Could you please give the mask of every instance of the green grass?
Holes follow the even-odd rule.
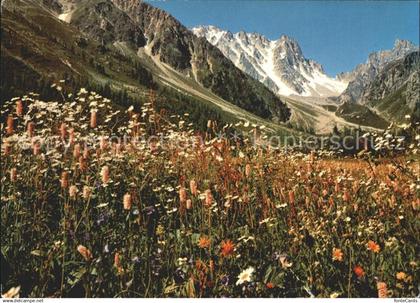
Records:
[[[390,123],[377,114],[366,106],[354,103],[347,102],[339,106],[337,110],[336,115],[343,118],[348,121],[352,123],[358,124],[362,126],[369,126],[377,128],[385,129]]]
[[[384,99],[372,101],[372,105],[379,111],[390,120],[399,122],[404,121],[404,116],[408,114],[412,114],[413,110],[408,107],[405,101],[404,93],[407,89],[407,85],[405,85],[393,93],[386,96]]]

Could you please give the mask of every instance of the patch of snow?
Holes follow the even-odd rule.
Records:
[[[275,83],[278,88],[278,92],[279,94],[288,96],[293,95],[298,93],[292,89],[286,84],[282,81],[280,77],[278,77],[274,69],[273,58],[273,50],[276,46],[276,41],[273,41],[270,46],[270,48],[267,52],[267,56],[265,61],[262,67],[265,72],[266,72],[268,77]]]
[[[303,92],[299,93],[291,87],[283,80],[280,73],[284,73],[284,71],[275,69],[274,60],[274,51],[279,42],[284,45],[286,38],[282,36],[280,39],[272,41],[261,35],[254,33],[237,33],[233,35],[233,39],[227,38],[227,31],[222,30],[214,26],[207,26],[205,27],[196,27],[191,30],[198,36],[205,37],[209,42],[219,48],[225,56],[229,58],[239,68],[262,82],[269,80],[277,86],[270,88],[275,92],[282,95],[289,96],[293,95],[298,96],[327,97],[340,95],[346,88],[349,82],[330,77],[317,68],[311,68],[311,74],[307,73],[305,67],[308,61],[294,62],[289,67],[297,71],[304,80],[301,86]],[[288,55],[288,49],[281,49],[279,54],[276,60],[284,60]],[[252,69],[240,60],[241,54],[252,65]],[[255,75],[255,70],[259,75]]]
[[[70,23],[71,19],[72,12],[66,12],[68,13],[63,13],[58,15],[58,19],[59,19],[67,23]]]

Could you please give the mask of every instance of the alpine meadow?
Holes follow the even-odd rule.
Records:
[[[199,14],[200,1],[78,0],[6,0],[1,2],[1,293],[3,298],[414,298],[419,297],[420,179],[419,157],[420,139],[420,56],[418,42],[405,39],[403,33],[389,33],[400,38],[390,41],[390,49],[375,48],[357,65],[334,76],[305,50],[309,42],[295,38],[273,24],[268,31],[237,31],[235,22],[203,25],[218,18]],[[337,8],[391,5],[386,1],[339,3],[318,0],[317,4]],[[273,11],[295,7],[288,1],[261,1],[261,5]],[[256,8],[253,22],[237,18],[245,29],[261,21]],[[191,5],[191,19],[180,13],[178,5]],[[229,1],[206,2],[220,11]],[[245,8],[257,5],[257,1],[235,1]],[[417,0],[402,5],[418,5]]]

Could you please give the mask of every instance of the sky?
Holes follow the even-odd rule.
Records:
[[[297,40],[305,57],[315,60],[323,66],[326,73],[333,76],[338,73],[352,70],[357,64],[364,63],[370,52],[392,48],[397,38],[409,40],[419,46],[419,1],[322,1],[307,1],[227,0],[147,0],[151,5],[161,8],[168,12],[189,28],[200,25],[214,25],[234,33],[243,30],[247,32],[258,32],[273,40],[278,39],[283,33]]]

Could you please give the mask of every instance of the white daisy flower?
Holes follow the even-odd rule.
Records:
[[[240,273],[238,276],[238,282],[237,280],[236,285],[240,285],[244,283],[245,282],[251,282],[252,278],[252,275],[254,271],[254,268],[252,267],[250,267]]]

